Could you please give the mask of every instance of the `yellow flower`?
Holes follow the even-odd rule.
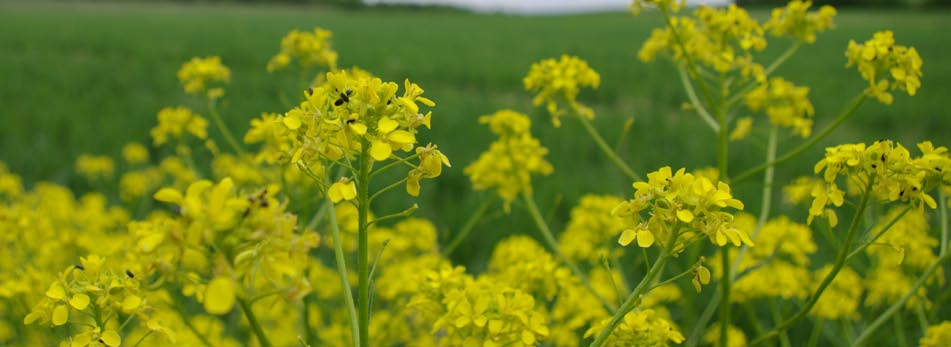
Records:
[[[536,94],[532,102],[537,106],[544,104],[552,117],[553,124],[557,127],[561,125],[559,117],[565,111],[559,108],[559,103],[565,103],[572,111],[590,119],[594,117],[593,110],[577,102],[576,98],[582,87],[588,87],[597,88],[600,83],[600,77],[597,72],[590,68],[586,62],[575,56],[563,55],[558,59],[546,59],[532,65],[528,74],[523,80],[525,89]]]
[[[631,311],[625,315],[622,322],[611,333],[604,345],[614,347],[631,346],[635,347],[662,346],[668,346],[672,343],[678,345],[686,339],[678,330],[675,325],[665,318],[658,316],[655,310],[650,309]],[[590,327],[585,333],[586,338],[597,334],[606,327],[610,319],[606,319]]]
[[[888,202],[900,201],[909,203],[920,209],[927,206],[933,209],[937,207],[937,201],[928,193],[951,180],[947,170],[951,170],[951,160],[945,147],[936,148],[929,142],[919,143],[919,149],[923,154],[919,157],[912,157],[910,152],[900,144],[887,140],[881,140],[867,146],[861,143],[841,145],[827,148],[825,157],[816,164],[814,170],[816,174],[821,172],[824,182],[815,184],[812,193],[814,199],[810,211],[809,222],[814,217],[826,214],[825,207],[830,204],[842,206],[845,193],[839,188],[837,180],[840,176],[854,182],[867,182],[874,179],[870,194],[878,200]],[[856,193],[865,193],[863,188]],[[834,212],[830,216],[834,218]]]
[[[348,201],[356,198],[357,192],[355,182],[343,177],[341,180],[334,183],[331,186],[328,190],[328,195],[332,202],[337,203],[344,200]]]
[[[469,177],[475,190],[493,189],[505,202],[506,209],[513,200],[522,192],[532,192],[531,175],[536,174],[548,175],[553,171],[551,164],[544,158],[548,151],[529,133],[530,119],[525,115],[509,110],[503,110],[490,115],[480,117],[479,122],[485,124],[491,124],[492,131],[501,137],[491,144],[489,149],[481,154],[477,160],[465,168],[464,173]],[[512,126],[504,126],[500,123],[512,123]],[[516,133],[513,129],[522,129]]]
[[[743,203],[732,196],[729,185],[719,181],[716,186],[707,178],[688,173],[683,168],[673,173],[670,167],[663,167],[647,175],[648,182],[635,182],[633,186],[635,190],[634,199],[618,204],[612,212],[613,215],[624,218],[629,224],[617,242],[624,246],[636,239],[641,248],[651,247],[657,239],[670,252],[679,253],[685,246],[684,242],[693,241],[691,236],[697,233],[707,236],[715,245],[724,246],[729,242],[736,246],[743,244],[752,245],[748,232],[734,226],[734,215],[721,210],[725,208],[743,209]],[[648,212],[649,217],[644,219],[641,212]]]
[[[200,139],[207,139],[207,120],[187,108],[183,107],[172,108],[166,107],[161,110],[157,115],[158,123],[150,132],[154,145],[158,146],[165,143],[170,135],[178,139],[186,132]]]
[[[94,181],[101,179],[108,179],[114,174],[114,161],[109,156],[97,156],[84,154],[77,157],[76,166],[76,171],[89,180]]]
[[[123,147],[122,151],[122,155],[125,161],[130,164],[141,164],[147,162],[149,159],[149,153],[147,148],[143,145],[139,143],[135,142],[130,142]]]
[[[919,343],[920,347],[938,347],[951,345],[951,321],[942,321],[944,322],[927,327],[925,334],[921,339]]]
[[[811,118],[814,114],[814,108],[808,98],[809,88],[796,86],[782,78],[775,77],[770,79],[768,83],[763,83],[748,93],[745,98],[746,104],[753,112],[764,111],[773,125],[791,128],[794,133],[804,138],[810,136],[813,123]]]
[[[772,9],[771,18],[764,26],[774,36],[780,37],[785,36],[790,36],[796,39],[810,44],[815,42],[817,33],[827,30],[834,27],[833,20],[836,14],[836,10],[832,6],[824,5],[817,11],[808,12],[813,2],[811,1],[792,0],[785,7]]]
[[[712,69],[721,73],[739,72],[744,79],[753,78],[757,81],[763,81],[765,76],[762,66],[753,62],[751,51],[763,51],[767,44],[762,26],[743,9],[734,5],[725,8],[699,7],[692,17],[672,17],[668,28],[654,29],[637,54],[639,59],[646,62],[652,61],[659,53],[666,53],[676,63],[687,66],[689,61]]]
[[[826,289],[816,303],[814,307],[809,314],[823,319],[830,320],[844,319],[855,320],[859,318],[859,313],[858,309],[863,292],[862,277],[853,270],[848,267],[843,267],[832,282]],[[833,265],[827,265],[820,269],[814,273],[814,286],[818,287],[823,278],[831,271]]]
[[[300,66],[305,69],[313,66],[324,66],[332,70],[336,70],[337,52],[333,50],[330,40],[332,36],[331,32],[316,26],[313,32],[307,32],[296,30],[289,32],[281,41],[281,48],[280,52],[270,59],[267,65],[268,72],[271,72],[283,69],[293,61],[297,61]]]
[[[752,129],[753,123],[753,117],[743,117],[738,120],[734,129],[729,135],[730,141],[733,141],[745,139],[750,133]]]
[[[178,78],[186,93],[193,94],[201,93],[207,91],[209,97],[219,97],[223,91],[217,88],[209,89],[211,83],[229,83],[231,71],[221,63],[220,57],[216,56],[209,56],[211,57],[201,58],[195,57],[183,64],[177,74]]]
[[[872,39],[865,41],[862,45],[851,40],[845,53],[848,60],[848,67],[855,66],[865,80],[869,82],[869,87],[865,92],[884,104],[892,104],[893,95],[887,91],[897,89],[906,91],[908,95],[913,96],[921,85],[920,81],[922,61],[915,48],[896,45],[892,31],[882,31],[875,33]]]

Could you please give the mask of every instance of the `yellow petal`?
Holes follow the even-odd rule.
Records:
[[[702,266],[698,268],[698,275],[699,281],[703,284],[709,284],[711,278],[711,274],[709,270],[705,267]]]
[[[153,195],[154,199],[163,202],[180,204],[183,199],[182,193],[172,188],[162,188]]]
[[[333,203],[337,203],[344,199],[342,195],[341,190],[343,184],[340,182],[334,182],[328,190],[328,196]]]
[[[234,304],[236,299],[234,286],[231,280],[223,277],[217,277],[208,284],[205,293],[204,306],[207,312],[213,314],[225,314],[230,311]]]
[[[82,293],[78,293],[73,296],[69,302],[71,306],[78,310],[84,310],[88,305],[91,299],[87,295]]]
[[[288,129],[293,130],[297,130],[301,125],[302,124],[299,118],[291,116],[292,117],[284,117],[283,119],[283,123]]]
[[[370,150],[370,154],[373,159],[377,161],[383,161],[389,158],[392,153],[392,149],[390,145],[384,142],[380,141],[374,141],[371,145]]]
[[[434,107],[435,106],[435,102],[432,101],[432,100],[425,97],[418,96],[417,98],[416,96],[416,101],[418,101],[423,104],[430,107]]]
[[[122,305],[122,310],[127,313],[131,313],[141,306],[142,300],[137,296],[133,295],[129,295],[123,300]]]
[[[420,177],[417,175],[410,174],[406,182],[406,190],[408,194],[415,197],[419,197],[421,187],[420,184]]]
[[[637,231],[636,231],[632,229],[627,229],[622,232],[622,233],[618,241],[619,244],[623,246],[627,246],[629,244],[635,239],[637,235]]]
[[[349,123],[349,128],[355,133],[358,135],[363,135],[365,134],[367,130],[367,126],[365,124],[361,123],[351,123],[350,125]]]
[[[387,138],[390,141],[399,144],[411,144],[416,142],[415,135],[407,131],[403,130],[397,130],[388,135]]]
[[[646,230],[642,230],[637,233],[637,241],[639,246],[643,248],[648,248],[654,243],[655,239],[653,235],[650,231]]]
[[[685,223],[689,223],[694,219],[694,215],[688,210],[678,210],[676,213],[678,219]]]
[[[58,305],[54,310],[52,316],[52,322],[55,326],[59,326],[63,325],[67,322],[68,318],[68,307],[65,305]]]
[[[58,300],[65,299],[66,295],[65,291],[62,285],[58,282],[53,282],[50,286],[48,290],[46,291],[46,295],[50,298]]]
[[[379,119],[377,126],[377,130],[379,134],[386,134],[394,130],[399,126],[398,122],[387,117]]]
[[[31,324],[44,317],[44,313],[37,311],[33,311],[28,314],[24,319],[24,325],[28,325]]]
[[[351,200],[355,198],[357,194],[356,186],[354,181],[348,181],[350,182],[344,183],[340,189],[341,197],[345,200]]]
[[[112,330],[108,330],[100,335],[100,340],[110,347],[115,347],[120,345],[121,341],[121,337],[117,332]]]

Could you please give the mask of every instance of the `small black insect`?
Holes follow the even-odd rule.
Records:
[[[80,264],[76,264],[75,263],[74,268],[81,270],[85,270],[84,266]]]
[[[126,275],[130,278],[134,278],[135,276],[130,270],[126,269],[125,272]]]

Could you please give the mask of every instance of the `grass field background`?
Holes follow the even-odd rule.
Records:
[[[426,95],[436,101],[431,139],[450,157],[454,165],[442,178],[424,183],[419,215],[434,220],[444,237],[453,233],[486,194],[474,194],[462,170],[492,141],[488,129],[477,124],[476,117],[507,107],[534,116],[533,131],[550,150],[556,174],[535,180],[536,195],[557,232],[569,217],[569,211],[583,193],[630,193],[630,182],[611,166],[577,124],[569,120],[560,128],[553,128],[543,110],[534,108],[520,81],[532,62],[566,53],[583,57],[602,75],[601,88],[584,92],[580,99],[597,110],[596,125],[611,144],[618,140],[622,123],[633,116],[635,125],[618,150],[641,174],[665,165],[692,169],[715,165],[714,136],[693,113],[681,109],[684,97],[672,65],[664,61],[647,64],[638,61],[635,53],[652,28],[660,25],[659,18],[649,13],[636,18],[625,13],[548,17],[481,15],[442,11],[348,11],[309,7],[255,7],[233,6],[33,4],[0,2],[0,158],[29,183],[46,180],[86,189],[83,181],[72,173],[74,159],[83,152],[117,156],[122,145],[129,141],[149,142],[148,131],[154,125],[156,112],[164,106],[187,105],[202,109],[182,93],[174,72],[192,56],[220,55],[233,74],[223,111],[232,129],[243,135],[249,120],[263,112],[284,112],[287,108],[279,96],[282,90],[295,100],[299,92],[297,76],[266,73],[265,63],[278,49],[280,38],[290,30],[323,27],[333,31],[341,66],[359,66],[391,81],[409,78],[426,89]],[[951,91],[951,48],[945,35],[951,30],[951,12],[906,12],[842,9],[837,20],[838,28],[821,36],[816,44],[804,48],[777,73],[796,83],[810,86],[820,129],[865,85],[856,71],[845,69],[844,50],[849,40],[866,41],[876,30],[893,29],[899,43],[916,47],[924,60],[922,87],[917,97],[898,95],[890,108],[870,101],[825,144],[895,139],[910,147],[920,140],[931,139],[940,145],[951,145],[951,122],[946,107]],[[526,215],[519,210],[478,227],[469,244],[453,256],[457,261],[478,268],[497,239],[515,233],[536,234]],[[757,132],[751,141],[732,144],[734,173],[762,161],[765,135]],[[777,183],[782,184],[797,175],[808,174],[822,152],[821,146],[780,168]],[[750,183],[735,188],[755,214],[759,194]],[[395,193],[379,205],[395,211],[412,202]],[[773,40],[764,56],[771,57],[785,49],[789,42]],[[787,136],[780,145],[780,153],[801,141]],[[768,10],[753,10],[753,14],[764,19]]]

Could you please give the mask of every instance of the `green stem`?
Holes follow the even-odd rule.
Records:
[[[575,262],[565,256],[561,251],[554,237],[547,224],[540,213],[538,207],[530,193],[523,191],[522,197],[528,210],[545,241],[552,250],[556,257],[569,267],[569,268],[583,283],[593,296],[597,298],[608,312],[614,311],[616,307],[596,292],[586,274],[581,270]]]
[[[810,335],[807,347],[813,347],[817,346],[824,322],[822,318],[816,317],[815,318],[814,324]]]
[[[911,210],[913,206],[909,204],[909,205],[891,220],[876,234],[867,241],[862,243],[849,253],[846,260],[849,261],[853,258],[858,255],[868,247],[874,243]]]
[[[748,302],[742,305],[747,315],[747,317],[750,323],[754,327],[754,331],[758,334],[765,332],[760,322],[760,320],[757,316],[751,304]]]
[[[661,11],[666,25],[670,30],[675,39],[676,42],[681,50],[682,56],[691,76],[698,76],[697,81],[702,95],[708,102],[712,101],[711,94],[708,89],[702,78],[700,78],[697,67],[687,52],[686,46],[678,30],[673,24],[673,22],[667,8],[662,6]]]
[[[899,300],[895,302],[884,312],[876,318],[874,322],[867,326],[857,339],[854,341],[853,346],[859,346],[867,339],[882,325],[893,315],[899,311],[911,297],[917,294],[919,288],[923,286],[931,276],[940,266],[943,262],[949,259],[950,251],[940,255],[916,281],[910,289]]]
[[[669,256],[664,249],[660,254],[647,274],[640,282],[634,290],[628,296],[622,305],[612,317],[608,324],[604,327],[589,347],[599,347],[603,345],[614,330],[620,323],[623,319],[625,315],[637,307],[640,303],[642,297],[655,279],[662,273]]]
[[[716,120],[713,118],[703,105],[697,96],[696,92],[687,74],[687,72],[683,66],[678,66],[678,70],[681,82],[687,94],[688,98],[700,117],[709,125],[714,132],[719,132],[720,127]]]
[[[775,299],[770,297],[769,302],[769,309],[772,316],[774,322],[780,322],[782,318],[781,313]],[[790,347],[790,343],[788,335],[784,332],[781,332],[780,341],[782,347]]]
[[[153,331],[151,330],[149,330],[141,337],[138,339],[136,343],[132,345],[132,347],[136,347],[140,345],[147,337],[151,335]]]
[[[334,250],[337,270],[341,284],[345,303],[350,321],[351,333],[353,340],[353,346],[360,346],[360,340],[358,316],[354,302],[351,288],[349,283],[348,274],[342,240],[340,236],[340,230],[334,205],[332,201],[325,195],[325,206],[327,206],[328,218],[330,224],[334,245]]]
[[[731,180],[731,183],[737,183],[749,178],[754,175],[766,169],[785,162],[798,156],[818,143],[827,136],[846,120],[852,116],[855,112],[867,99],[867,95],[863,92],[850,103],[848,108],[844,109],[836,118],[833,122],[816,136],[792,150],[784,154],[775,160],[750,169],[738,175]]]
[[[907,347],[907,339],[905,335],[904,328],[904,323],[901,314],[896,314],[892,320],[894,325],[893,327],[895,334],[895,336],[898,341],[898,346],[903,347]]]
[[[764,174],[763,182],[762,201],[762,208],[758,219],[757,228],[754,232],[753,238],[755,238],[767,221],[770,213],[772,200],[772,191],[774,180],[775,167],[769,167]],[[770,162],[775,159],[777,150],[778,128],[777,126],[773,126],[770,131],[767,148],[767,153],[766,162]],[[749,247],[744,246],[744,250]]]
[[[778,335],[788,329],[795,323],[806,316],[819,299],[826,288],[830,285],[837,275],[845,265],[847,260],[847,254],[856,235],[856,232],[864,214],[870,198],[872,194],[872,187],[876,178],[872,176],[866,187],[861,201],[854,215],[845,240],[837,255],[836,260],[831,270],[822,281],[816,290],[807,300],[803,307],[794,315],[776,326],[767,333],[752,341],[749,345],[753,346],[766,341]]]
[[[642,181],[643,179],[620,158],[620,157],[605,141],[587,118],[577,113],[574,113],[576,119],[580,121],[586,131],[592,138],[603,153],[632,181]]]
[[[369,316],[370,312],[369,291],[368,219],[370,207],[369,190],[370,157],[368,152],[369,144],[363,143],[361,154],[359,160],[359,171],[357,180],[358,196],[357,194],[358,206],[358,275],[359,279],[358,296],[358,316],[360,330],[359,333],[360,338],[358,347],[369,347]]]
[[[686,340],[687,344],[686,347],[694,347],[701,341],[701,337],[706,329],[708,323],[715,313],[722,297],[719,288],[718,288],[712,299],[708,303],[704,310],[695,324],[691,333]]]
[[[729,299],[731,276],[733,275],[727,271],[721,278],[721,290],[724,294],[721,296],[720,311],[720,346],[729,346],[728,342],[728,334],[731,318],[731,305]],[[721,265],[723,269],[728,270],[731,268],[729,253],[729,248],[725,247],[721,247]]]
[[[369,201],[371,202],[373,201],[382,194],[405,183],[408,179],[408,177],[405,177],[379,190],[369,197]]]
[[[443,256],[449,257],[459,245],[469,234],[491,205],[492,201],[491,199],[485,199],[467,220],[461,229],[443,250]]]
[[[939,187],[938,189],[939,193],[939,218],[941,234],[941,239],[940,250],[939,254],[944,254],[948,252],[949,242],[948,208],[947,207],[947,198],[944,193],[943,189]]]
[[[222,133],[226,140],[235,152],[241,156],[245,156],[245,152],[242,146],[237,142],[235,138],[224,122],[217,110],[215,101],[210,100],[208,105],[210,114],[218,129]]]
[[[250,305],[247,300],[240,298],[237,300],[243,311],[247,320],[258,340],[260,347],[271,347],[272,345],[266,336]]]

